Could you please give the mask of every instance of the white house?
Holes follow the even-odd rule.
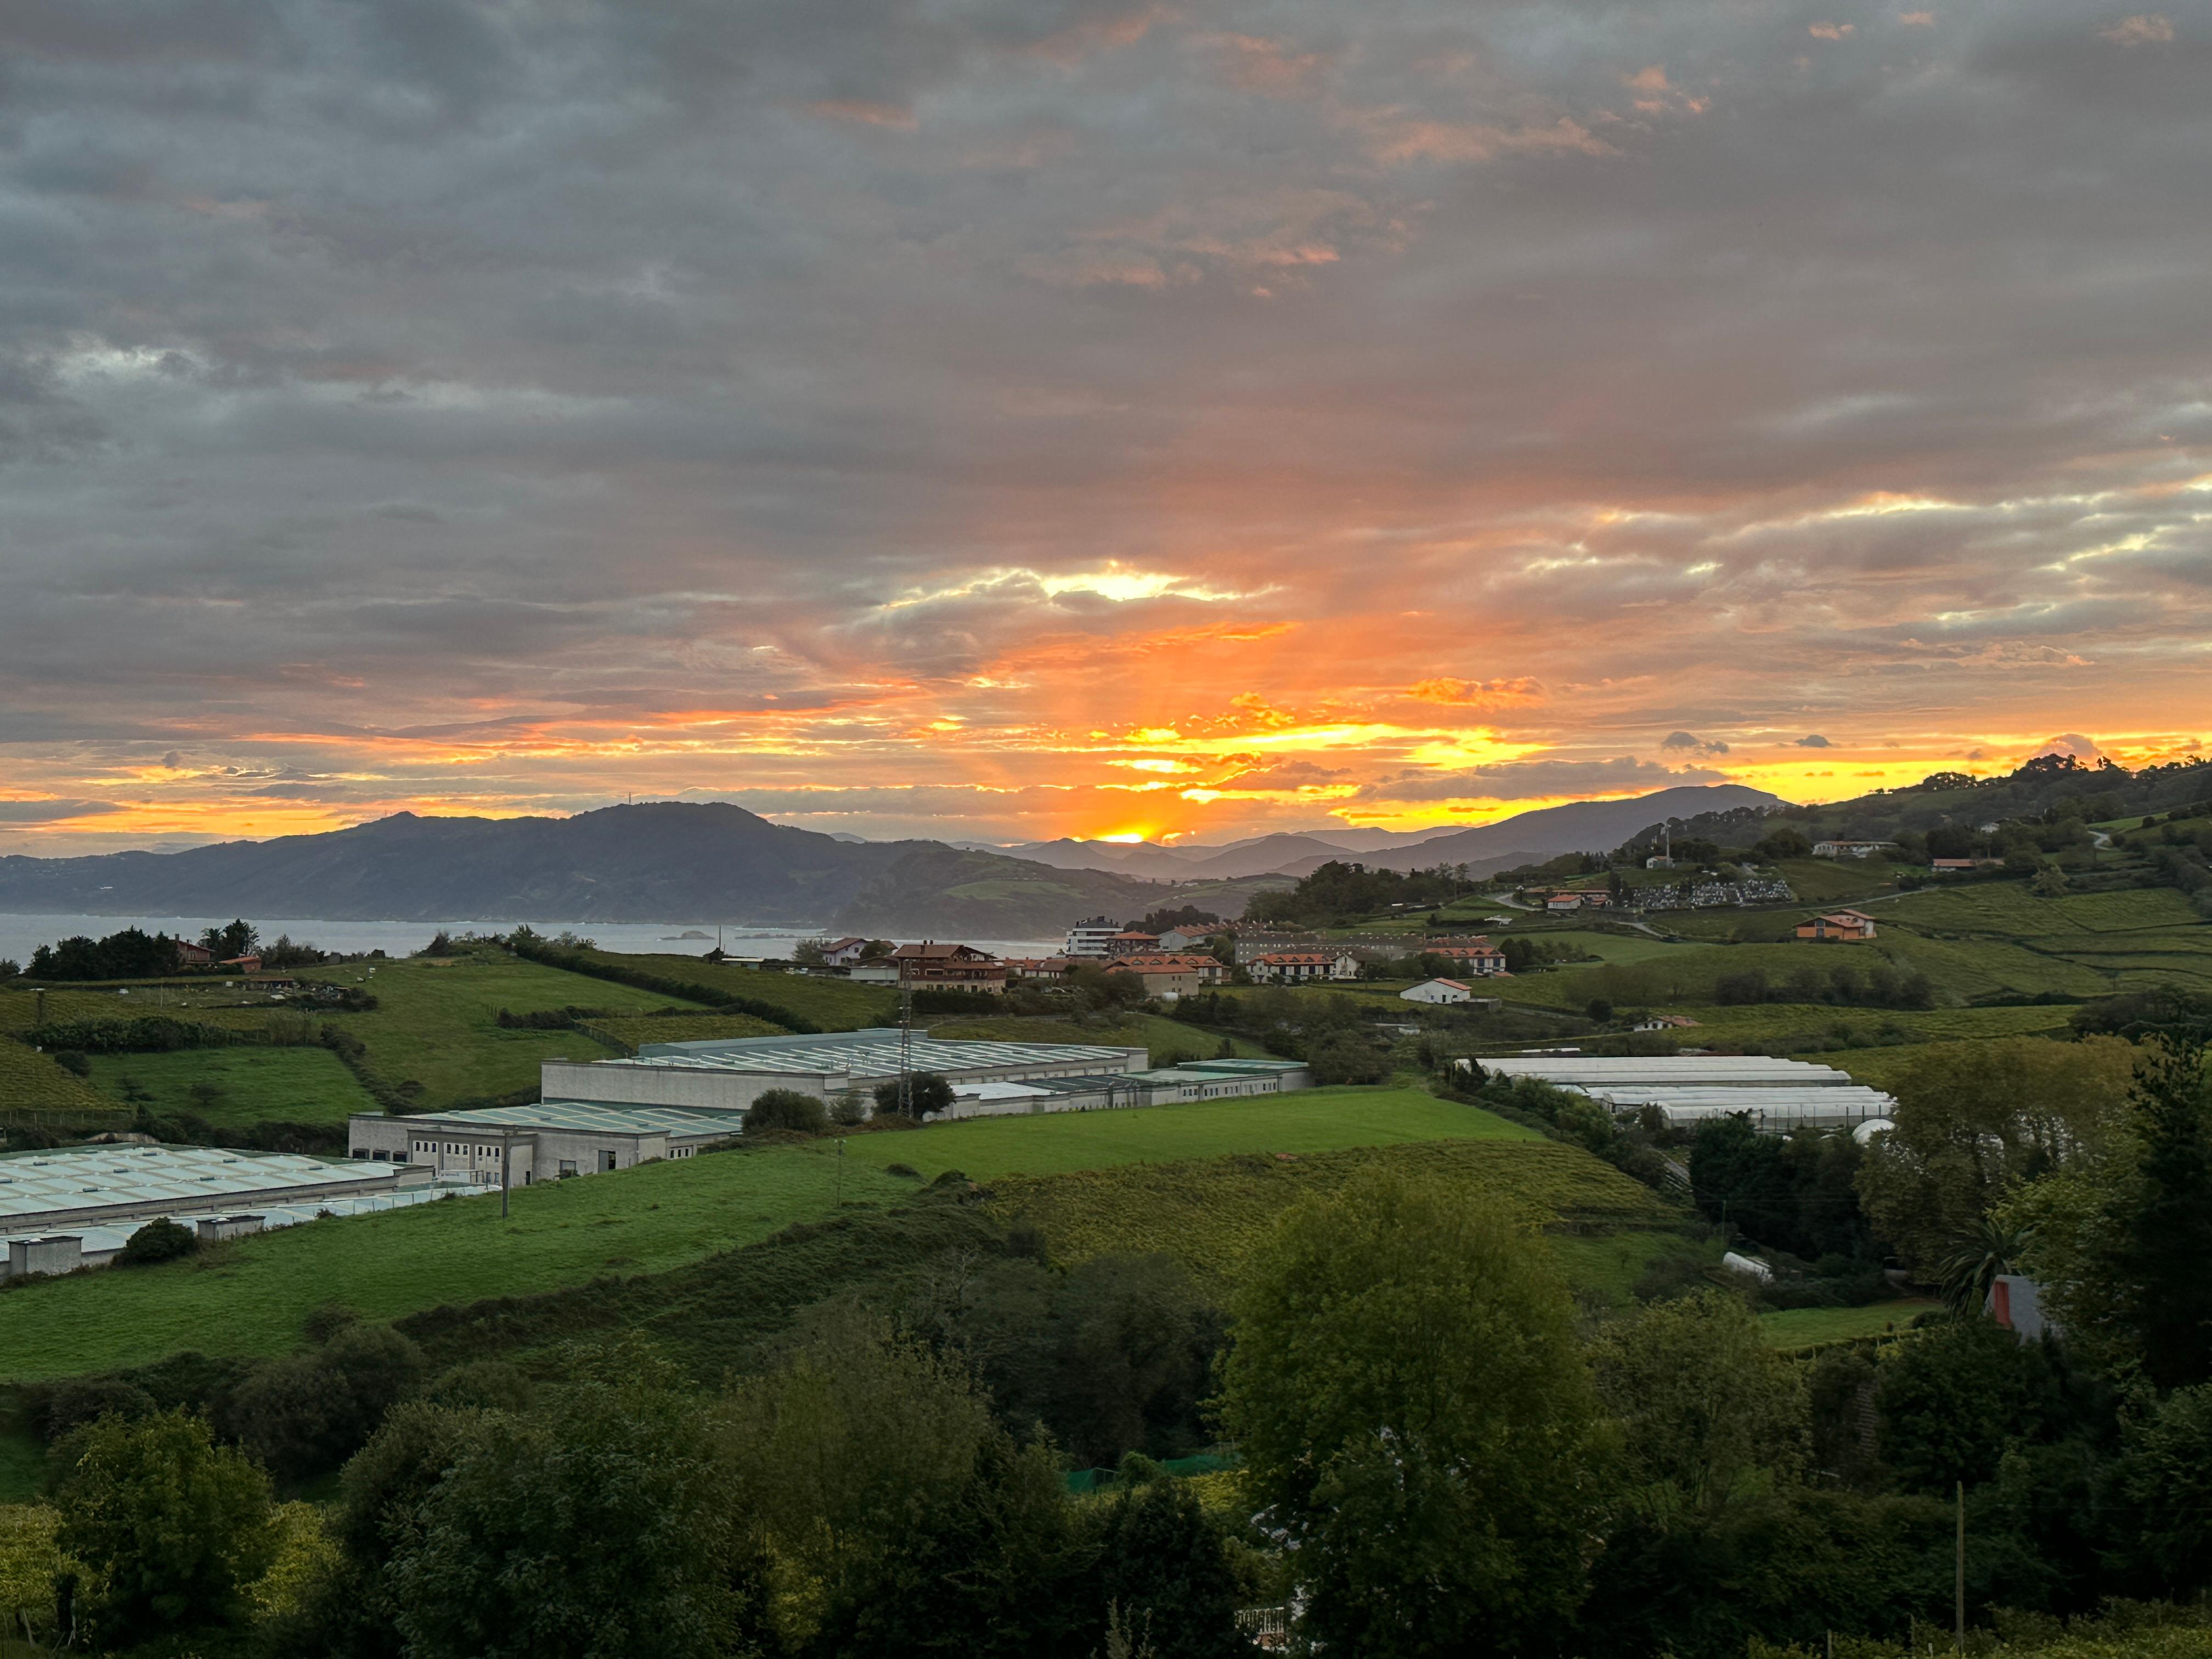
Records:
[[[1273,982],[1297,982],[1324,980],[1357,980],[1360,972],[1359,959],[1349,951],[1280,951],[1260,955],[1248,965],[1253,978]]]
[[[1200,950],[1213,935],[1224,930],[1218,926],[1210,930],[1203,925],[1194,924],[1188,927],[1170,928],[1159,935],[1158,944],[1160,951],[1166,953],[1181,953]]]
[[[822,948],[822,956],[824,964],[838,967],[850,967],[860,961],[870,941],[860,936],[849,936],[824,943]]]
[[[1889,841],[1870,840],[1831,840],[1815,843],[1812,849],[1813,856],[1830,859],[1843,858],[1866,859],[1885,851],[1895,849],[1897,843]]]
[[[1399,994],[1401,1000],[1431,1005],[1446,1005],[1464,1003],[1472,1000],[1473,993],[1464,984],[1454,980],[1437,978],[1413,986]]]

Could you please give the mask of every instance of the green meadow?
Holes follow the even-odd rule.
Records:
[[[241,1127],[264,1121],[342,1123],[353,1113],[377,1111],[377,1103],[332,1053],[320,1046],[276,1047],[256,1045],[155,1054],[99,1054],[89,1056],[93,1083],[107,1095],[158,1116],[191,1115],[217,1127]]]

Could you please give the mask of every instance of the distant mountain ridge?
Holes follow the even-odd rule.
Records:
[[[171,854],[131,852],[65,859],[0,858],[0,910],[101,915],[215,915],[439,921],[472,918],[623,921],[716,921],[740,924],[911,933],[963,930],[1004,938],[1046,937],[1091,914],[1133,916],[1194,893],[1218,894],[1220,884],[1197,878],[1170,887],[1130,874],[1052,868],[994,853],[963,853],[933,842],[859,842],[774,823],[730,803],[660,802],[611,807],[565,818],[424,817],[405,812],[337,832],[217,844]],[[1218,900],[1241,910],[1244,893]]]

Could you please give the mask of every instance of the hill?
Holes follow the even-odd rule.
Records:
[[[1371,866],[1401,869],[1431,868],[1439,864],[1487,862],[1492,869],[1579,852],[1607,852],[1656,825],[1745,808],[1769,811],[1790,807],[1780,797],[1741,785],[1682,786],[1632,799],[1579,802],[1517,814],[1482,826],[1366,855]]]
[[[426,921],[541,919],[584,922],[691,920],[906,933],[964,932],[1000,938],[1047,935],[1090,915],[1139,915],[1178,892],[1133,875],[1060,870],[999,854],[960,851],[931,842],[860,842],[775,824],[729,803],[661,802],[611,807],[564,818],[424,817],[404,812],[344,830],[212,846],[171,854],[131,852],[69,859],[0,858],[0,910],[103,915],[253,915]]]

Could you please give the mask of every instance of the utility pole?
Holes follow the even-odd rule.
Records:
[[[1966,1644],[1966,1532],[1963,1480],[1956,1486],[1956,1536],[1954,1593],[1954,1642],[1957,1651],[1964,1653]]]
[[[903,982],[903,972],[902,969],[900,1017],[899,1060],[900,1064],[898,1105],[901,1115],[911,1119],[915,1114],[912,1057],[913,1028],[913,994],[911,985]]]

